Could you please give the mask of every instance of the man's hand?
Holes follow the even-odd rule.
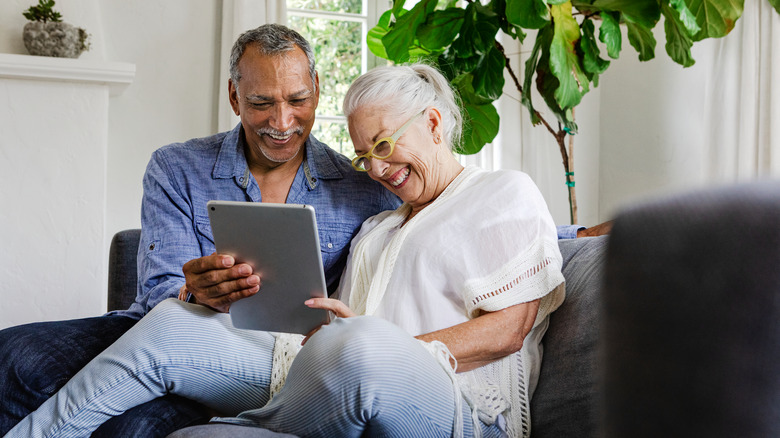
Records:
[[[594,237],[610,233],[613,224],[612,220],[599,224],[595,226],[583,229],[577,231],[577,237]]]
[[[197,303],[207,306],[220,312],[227,312],[231,304],[240,299],[253,295],[259,291],[260,285],[260,277],[253,273],[252,267],[247,264],[236,264],[234,257],[215,253],[210,255],[189,261],[183,267],[186,291],[193,295]]]

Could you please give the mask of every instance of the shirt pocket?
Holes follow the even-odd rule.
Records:
[[[208,217],[196,217],[195,220],[196,236],[201,249],[202,256],[209,255],[215,251],[215,247],[213,234]]]
[[[324,266],[326,271],[343,256],[346,255],[349,248],[351,239],[354,231],[342,228],[333,228],[329,227],[319,230],[320,247]]]

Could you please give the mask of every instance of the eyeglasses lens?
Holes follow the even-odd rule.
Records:
[[[380,159],[384,159],[388,157],[392,152],[392,147],[389,141],[383,141],[375,146],[371,154]]]

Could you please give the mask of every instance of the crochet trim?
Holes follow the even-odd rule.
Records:
[[[546,257],[536,265],[530,268],[499,288],[479,295],[473,298],[471,302],[475,307],[482,301],[488,298],[493,297],[508,291],[518,286],[520,282],[528,279],[540,272],[554,260],[552,257]]]

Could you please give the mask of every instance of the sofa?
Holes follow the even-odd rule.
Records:
[[[566,301],[552,316],[543,343],[544,354],[539,381],[531,403],[532,433],[533,438],[590,437],[656,437],[660,436],[757,437],[780,436],[780,210],[780,183],[772,182],[691,192],[643,203],[617,214],[611,235],[559,241],[566,284]],[[127,308],[134,299],[136,287],[136,252],[140,230],[117,232],[111,244],[109,265],[109,310]],[[219,424],[189,427],[173,433],[169,438],[236,437],[257,438],[290,436],[261,429]]]

